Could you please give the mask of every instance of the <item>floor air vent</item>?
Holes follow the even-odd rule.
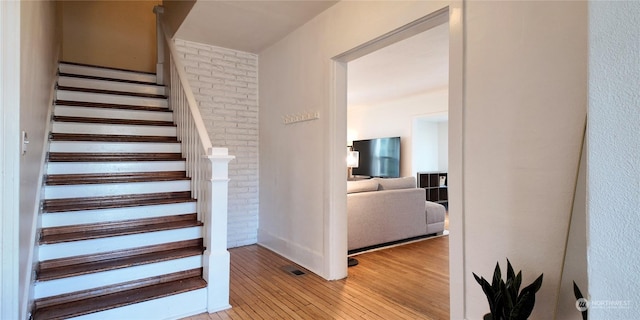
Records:
[[[295,266],[291,265],[288,266],[286,266],[282,267],[282,271],[283,270],[286,272],[296,276],[300,276],[305,274],[306,273]]]

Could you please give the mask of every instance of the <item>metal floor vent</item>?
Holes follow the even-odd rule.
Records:
[[[295,266],[291,265],[288,265],[288,266],[287,266],[282,267],[282,270],[286,271],[284,272],[290,273],[296,276],[300,276],[305,274],[305,272],[304,272]]]

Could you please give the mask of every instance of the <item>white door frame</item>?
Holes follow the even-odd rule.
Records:
[[[20,145],[19,123],[20,107],[20,1],[0,1],[0,262],[0,319],[18,319],[19,315],[19,177]]]
[[[463,2],[454,0],[446,7],[332,58],[332,89],[330,102],[328,132],[332,133],[329,144],[328,160],[330,176],[328,180],[329,186],[330,208],[326,209],[325,234],[325,267],[334,280],[347,275],[347,250],[346,185],[345,180],[346,164],[344,160],[345,148],[347,144],[346,112],[347,104],[346,94],[347,72],[347,63],[386,46],[407,38],[448,21],[449,27],[449,198],[450,234],[449,238],[450,302],[450,319],[463,319],[465,314],[465,297],[464,234],[464,196],[462,187],[464,182],[463,166],[464,162],[463,156],[464,140],[463,132],[464,122],[464,88],[463,75],[464,69]]]

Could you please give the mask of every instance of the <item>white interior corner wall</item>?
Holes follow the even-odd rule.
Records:
[[[583,2],[519,2],[467,1],[465,5],[465,35],[464,178],[464,200],[466,319],[479,319],[489,310],[486,298],[471,272],[490,278],[497,260],[504,269],[507,257],[514,267],[523,271],[523,285],[531,283],[539,274],[544,273],[543,286],[536,296],[536,305],[531,319],[552,319],[558,295],[564,250],[583,136],[587,99],[587,53],[588,33],[587,4]]]
[[[640,2],[634,1],[609,2],[589,1],[589,96],[588,159],[588,215],[587,219],[588,247],[588,278],[591,303],[589,317],[595,319],[632,319],[637,317],[640,300],[640,274],[636,271],[640,260],[639,230],[640,218],[638,211],[640,204],[640,132],[637,127],[640,120],[640,94],[638,90],[640,86],[640,62],[638,54],[640,50]]]
[[[254,54],[177,39],[175,43],[180,54],[206,127],[214,147],[227,147],[230,153],[235,155],[237,159],[229,163],[228,248],[257,243],[258,222],[258,115],[258,56]]]
[[[47,146],[49,114],[52,103],[57,66],[57,60],[60,54],[61,35],[56,27],[56,2],[50,1],[23,1],[20,5],[21,9],[20,44],[20,130],[26,132],[29,142],[26,153],[20,157],[20,283],[21,319],[28,318],[25,314],[30,295],[29,291],[31,282],[36,234],[40,204],[40,194],[42,183],[44,163],[47,150]]]
[[[0,319],[14,319],[25,318],[19,311],[19,274],[23,266],[19,265],[19,254],[21,250],[19,243],[19,166],[20,154],[19,135],[20,71],[20,2],[12,1],[0,1],[0,262]]]

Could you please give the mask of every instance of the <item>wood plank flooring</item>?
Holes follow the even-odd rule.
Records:
[[[266,249],[256,245],[230,249],[231,259],[231,284],[230,301],[233,308],[217,313],[192,316],[184,320],[260,319],[449,319],[449,290],[448,235],[358,255],[359,265],[349,268],[349,278],[336,281],[327,281],[309,272],[298,277],[282,269],[294,263]]]

